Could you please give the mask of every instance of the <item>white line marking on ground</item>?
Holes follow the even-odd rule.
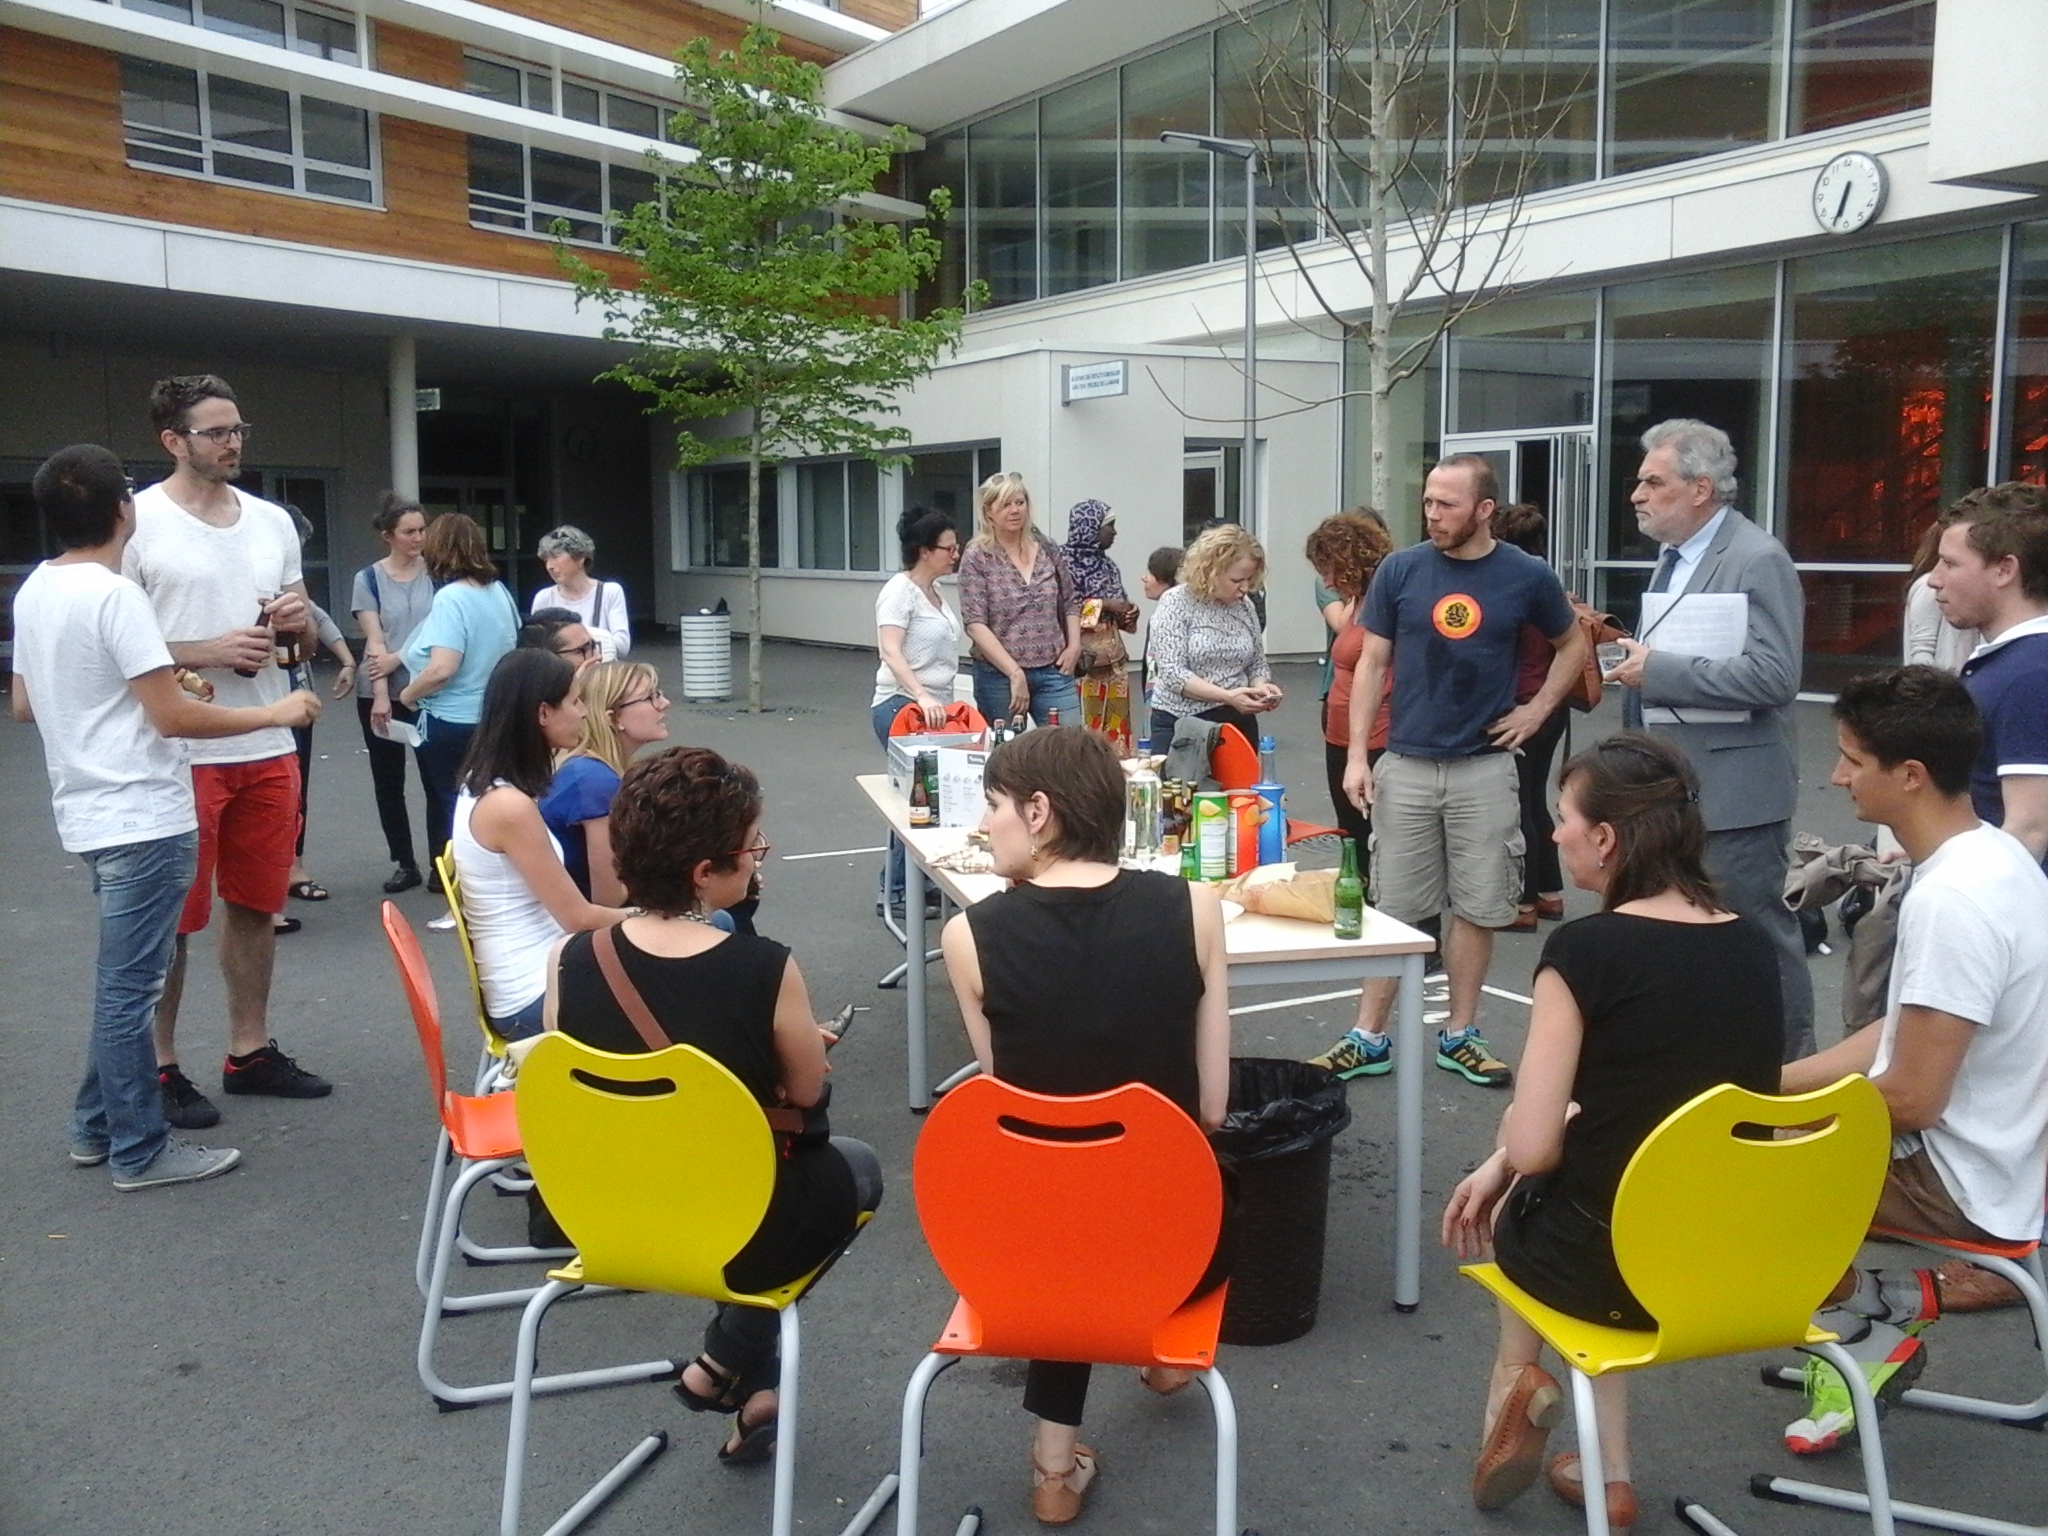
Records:
[[[806,853],[783,855],[784,861],[789,862],[870,854],[887,852],[886,845]]]
[[[1511,992],[1488,985],[1483,985],[1481,990],[1490,995],[1526,1006],[1532,1006],[1534,1001],[1531,997]]]
[[[1360,987],[1343,990],[1283,999],[1240,1006],[1229,1010],[1232,1017],[1293,1008],[1309,1004],[1353,998],[1360,995]],[[1534,1001],[1529,997],[1487,985],[1482,987],[1482,991],[1499,998],[1528,1006]]]

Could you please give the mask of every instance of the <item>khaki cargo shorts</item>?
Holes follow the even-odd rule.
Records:
[[[1374,771],[1372,905],[1399,921],[1411,924],[1433,918],[1445,908],[1478,927],[1497,928],[1513,922],[1522,888],[1525,847],[1521,826],[1517,767],[1512,753],[1490,753],[1448,760],[1407,757],[1390,751],[1382,755]]]

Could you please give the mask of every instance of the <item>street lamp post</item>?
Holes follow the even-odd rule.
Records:
[[[1253,142],[1171,130],[1160,135],[1161,142],[1188,146],[1216,156],[1240,160],[1244,168],[1244,300],[1245,304],[1243,368],[1244,380],[1243,431],[1240,472],[1240,523],[1256,532],[1256,379],[1257,357],[1256,332],[1256,182],[1259,149]]]

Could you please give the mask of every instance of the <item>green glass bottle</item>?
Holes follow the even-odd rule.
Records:
[[[1185,836],[1182,841],[1180,852],[1180,874],[1182,878],[1194,882],[1201,881],[1201,873],[1199,852],[1195,839],[1191,836]]]
[[[1353,839],[1346,838],[1342,840],[1341,862],[1334,889],[1335,911],[1333,930],[1336,938],[1356,940],[1363,936],[1364,883],[1360,875],[1357,848]]]

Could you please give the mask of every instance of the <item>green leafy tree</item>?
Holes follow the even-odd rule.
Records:
[[[649,159],[663,180],[659,196],[617,219],[616,242],[637,268],[634,281],[623,284],[563,246],[559,254],[583,297],[603,305],[607,339],[633,343],[634,355],[603,375],[649,396],[648,411],[708,428],[677,433],[680,467],[743,455],[747,465],[748,708],[762,708],[760,480],[763,468],[798,453],[854,453],[882,464],[898,462],[909,431],[895,421],[895,397],[959,342],[961,310],[940,310],[917,320],[901,314],[903,297],[937,268],[941,243],[923,223],[880,222],[855,211],[911,140],[899,126],[874,143],[829,121],[820,102],[821,70],[781,52],[775,33],[756,25],[736,50],[716,53],[700,38],[678,55],[677,79],[694,111],[677,115],[672,136],[696,150],[694,162]],[[940,190],[924,211],[932,221],[949,212],[949,195]]]

